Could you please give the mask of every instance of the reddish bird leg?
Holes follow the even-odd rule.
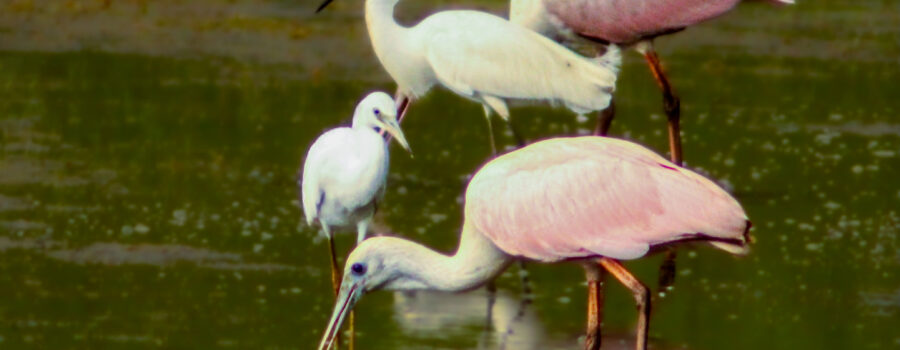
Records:
[[[651,307],[650,294],[648,288],[644,285],[628,271],[621,263],[616,260],[607,258],[599,258],[598,263],[627,287],[631,290],[635,298],[639,312],[637,331],[636,350],[646,350],[649,326],[649,320]]]
[[[648,41],[641,49],[655,79],[662,90],[664,110],[667,116],[668,123],[670,158],[673,163],[682,167],[682,150],[680,130],[680,101],[665,74],[662,68],[657,54],[650,43]],[[674,284],[675,276],[675,262],[676,254],[674,250],[669,248],[665,258],[659,270],[658,285],[660,291],[664,291],[670,288]]]
[[[587,330],[585,342],[585,350],[598,350],[601,346],[601,331],[603,300],[603,286],[604,270],[599,266],[592,263],[586,263],[585,268],[588,288],[587,319]]]
[[[404,118],[409,106],[410,102],[410,98],[409,98],[402,94],[398,93],[395,99],[395,104],[397,107],[397,114],[398,124]]]
[[[401,123],[408,109],[411,99],[398,91],[395,97],[395,105],[397,109],[397,118],[398,124]],[[385,130],[381,130],[380,134],[385,138],[386,142],[390,142],[392,137]]]
[[[615,115],[615,107],[614,100],[610,100],[609,106],[605,109],[599,112],[598,111],[597,124],[594,131],[594,135],[602,136],[606,136],[608,132]]]
[[[668,123],[670,154],[672,162],[680,166],[682,165],[682,154],[680,130],[680,102],[666,76],[661,66],[657,55],[651,45],[647,45],[642,51],[654,77],[662,90],[664,110],[667,116]]]

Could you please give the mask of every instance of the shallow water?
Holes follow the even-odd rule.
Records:
[[[306,148],[320,132],[348,120],[355,104],[369,89],[392,89],[372,56],[341,57],[312,71],[302,58],[297,65],[255,60],[231,52],[223,57],[121,48],[26,47],[7,40],[0,57],[0,345],[4,348],[222,348],[309,349],[317,344],[332,309],[326,243],[305,225],[296,201],[295,177]],[[659,50],[682,98],[686,165],[709,175],[735,194],[753,221],[756,241],[750,256],[738,259],[702,245],[680,249],[675,289],[655,300],[650,345],[657,349],[900,349],[900,185],[900,100],[897,96],[900,78],[897,5],[889,1],[864,1],[851,4],[813,4],[775,10],[761,4],[742,5],[734,14],[661,41]],[[467,295],[371,293],[357,307],[359,349],[538,349],[577,348],[583,331],[585,300],[582,271],[577,265],[531,266],[536,299],[524,305],[514,267],[501,276],[494,316],[488,321],[483,289]],[[413,106],[403,126],[416,156],[411,159],[394,146],[387,196],[376,219],[380,232],[391,231],[448,252],[455,247],[466,178],[488,158],[489,150],[481,107],[438,89]],[[611,133],[664,152],[666,143],[658,91],[640,57],[628,52],[616,99],[618,116]],[[528,105],[511,110],[527,139],[586,132],[594,123],[580,123],[565,111]],[[604,313],[605,349],[628,348],[636,316],[632,299],[615,281],[609,281]],[[302,23],[334,34],[336,23],[359,22],[353,5],[341,5],[331,15]],[[653,290],[660,256],[627,263]],[[339,235],[339,251],[347,252],[356,235]],[[323,43],[313,35],[299,43],[308,50]],[[367,45],[355,24],[350,43]],[[509,146],[513,141],[497,126],[499,139]],[[428,8],[409,8],[409,19]],[[21,33],[2,25],[4,35]]]

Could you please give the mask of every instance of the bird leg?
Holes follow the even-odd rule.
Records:
[[[649,322],[651,306],[650,295],[648,288],[635,277],[619,262],[613,259],[603,257],[598,259],[598,263],[628,288],[631,290],[635,298],[639,312],[637,331],[636,350],[646,350],[649,327]]]
[[[682,165],[682,150],[680,130],[680,102],[662,68],[658,57],[651,45],[646,45],[643,49],[643,54],[658,84],[662,90],[664,110],[667,116],[669,137],[670,154],[672,162],[680,166]]]
[[[349,338],[348,342],[347,347],[349,350],[354,350],[355,348],[355,312],[351,310],[350,313],[348,323],[349,321],[349,327],[348,331],[350,335]]]
[[[357,245],[359,245],[366,238],[367,230],[369,224],[369,220],[360,220],[357,224],[358,235],[357,236]]]
[[[397,116],[398,124],[404,118],[409,106],[410,102],[410,98],[402,94],[398,94],[398,95],[395,99],[395,103],[397,110]]]
[[[594,131],[594,135],[606,136],[608,132],[615,115],[615,107],[614,100],[610,100],[609,106],[605,109],[599,112],[598,111],[597,124]]]
[[[674,283],[676,274],[675,273],[675,265],[676,251],[673,247],[668,247],[664,260],[660,266],[658,280],[658,292],[661,297],[666,295],[664,293],[671,289]]]
[[[507,124],[512,134],[513,138],[517,145],[517,148],[521,148],[525,146],[526,142],[521,133],[518,129],[513,122],[513,119],[510,118],[507,122]]]
[[[649,41],[641,50],[649,66],[663,93],[663,100],[664,108],[668,121],[669,143],[671,161],[678,166],[682,166],[682,150],[680,130],[680,100],[676,95],[661,66],[658,56]],[[675,274],[675,259],[676,255],[673,249],[669,248],[668,252],[660,268],[660,272],[658,280],[660,291],[664,291],[670,288],[674,284]]]
[[[489,106],[485,104],[483,107],[485,115],[489,137],[491,148],[491,153],[494,157],[498,154],[496,145],[492,128],[491,115],[491,111]]]
[[[341,278],[336,256],[335,249],[334,240],[332,235],[328,234],[329,240],[329,247],[331,262],[331,272],[333,291],[335,296],[337,296],[339,292],[340,286],[340,282]],[[339,347],[340,337],[336,334],[334,342],[333,349],[337,350]]]
[[[332,283],[334,295],[336,296],[338,295],[341,281],[341,276],[339,268],[335,251],[335,246],[333,237],[329,235],[329,243],[332,273],[331,275],[332,279]]]
[[[588,290],[587,330],[585,342],[585,350],[598,350],[601,346],[601,331],[603,300],[603,286],[604,270],[597,265],[592,263],[586,263],[585,268]]]

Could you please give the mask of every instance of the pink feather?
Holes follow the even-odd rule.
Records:
[[[547,10],[578,34],[621,44],[629,44],[644,39],[687,27],[719,16],[731,10],[740,0],[544,0]]]
[[[749,223],[743,209],[733,197],[713,182],[689,170],[677,166],[642,146],[618,139],[591,136],[545,140],[497,158],[485,165],[472,179],[467,190],[465,213],[467,222],[487,237],[498,247],[509,254],[546,262],[594,256],[604,256],[617,259],[634,259],[645,255],[651,247],[685,239],[709,239],[716,246],[734,253],[745,253],[745,236]]]

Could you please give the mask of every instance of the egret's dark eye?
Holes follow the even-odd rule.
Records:
[[[380,116],[381,112],[380,109],[376,108],[374,109],[374,113],[376,116]]]
[[[361,263],[355,263],[351,266],[351,270],[354,275],[360,276],[364,274],[365,274],[366,270],[366,265],[365,265]]]

